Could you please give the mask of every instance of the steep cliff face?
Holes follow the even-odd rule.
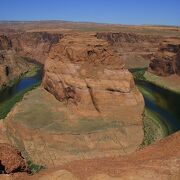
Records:
[[[119,54],[124,61],[125,63],[125,67],[129,68],[133,68],[148,67],[151,56],[152,58],[153,53],[157,51],[159,43],[161,42],[163,38],[159,36],[151,35],[143,35],[132,33],[124,33],[118,32],[120,33],[113,33],[110,32],[106,33],[97,33],[97,35],[96,35],[98,39],[103,39],[109,42],[113,47]]]
[[[142,102],[142,98],[135,87],[132,75],[127,70],[123,68],[124,65],[121,59],[119,58],[105,41],[96,39],[95,35],[84,35],[77,34],[73,35],[68,35],[63,38],[62,41],[53,48],[45,65],[45,75],[43,81],[43,86],[59,100],[66,103],[73,108],[78,109],[77,113],[81,112],[82,113],[91,115],[100,113],[105,119],[119,119],[123,111],[123,104],[126,105],[135,106],[137,103]],[[141,124],[139,120],[142,112],[138,113],[134,113],[138,116],[135,119],[130,119],[127,117],[122,118],[122,121],[126,124],[134,122],[136,120]],[[136,94],[138,98],[136,100]]]
[[[42,64],[44,64],[45,60],[47,57],[52,45],[58,43],[61,38],[62,38],[62,34],[53,34],[45,32],[34,32],[30,33],[26,32],[23,32],[19,33],[9,33],[8,36],[3,34],[0,35],[0,87],[8,85],[8,83],[15,79],[19,78],[20,76],[31,69],[31,64],[24,60],[24,58],[30,58],[35,60],[41,63]]]
[[[6,36],[2,34],[0,34],[0,50],[7,50],[12,48],[12,43],[10,39]]]
[[[23,32],[25,33],[12,34],[11,37],[12,45],[13,47],[20,56],[30,57],[31,58],[36,60],[43,64],[44,64],[45,60],[47,57],[52,45],[58,43],[60,39],[61,39],[63,35],[61,34],[56,34],[44,32]]]
[[[157,43],[158,41],[161,37],[159,36],[142,35],[140,35],[132,33],[124,33],[121,32],[117,33],[97,33],[97,35],[96,35],[98,39],[102,39],[106,40],[112,44],[119,45],[123,45],[123,43],[143,43],[147,42],[152,43]]]
[[[32,68],[31,67],[32,64],[27,63],[23,58],[19,57],[13,49],[11,40],[8,36],[2,35],[0,37],[0,88],[1,88],[7,85],[13,80],[18,78],[23,74]]]
[[[166,76],[174,74],[180,75],[180,42],[178,43],[171,43],[161,44],[159,49],[158,51],[151,60],[150,64],[149,65],[149,70],[150,72],[160,76]]]

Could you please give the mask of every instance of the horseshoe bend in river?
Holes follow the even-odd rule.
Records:
[[[180,113],[179,109],[180,105],[180,95],[166,89],[164,89],[148,82],[147,81],[137,80],[135,84],[151,93],[152,96],[154,97],[153,100],[144,94],[142,93],[144,97],[145,103],[145,107],[157,114],[161,121],[167,128],[168,134],[171,134],[179,130],[180,130]],[[41,82],[42,78],[42,70],[40,70],[32,77],[24,77],[11,87],[4,90],[0,95],[0,107],[1,109],[1,105],[14,96],[26,89],[32,87],[36,84]]]

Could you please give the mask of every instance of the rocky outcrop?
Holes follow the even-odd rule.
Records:
[[[131,33],[124,33],[120,32],[116,33],[110,32],[106,32],[102,33],[97,33],[96,35],[98,39],[103,39],[109,42],[112,46],[114,48],[124,61],[126,69],[127,68],[135,68],[148,67],[150,58],[151,58],[153,54],[157,51],[159,43],[161,42],[163,38],[159,36],[151,35],[146,35]]]
[[[72,162],[63,167],[65,169],[71,173],[77,178],[82,179],[106,179],[131,180],[129,179],[138,180],[142,180],[146,179],[148,180],[152,179],[157,180],[161,179],[166,180],[178,180],[180,177],[180,159],[179,161],[180,153],[180,131],[174,134],[144,149],[126,156],[122,156],[114,158],[107,158],[88,160],[80,161],[76,161]]]
[[[52,45],[58,43],[63,36],[62,34],[56,34],[44,32],[24,32],[22,33],[12,34],[10,35],[13,47],[20,56],[27,57],[34,59],[42,64],[44,64],[45,60],[47,57]]]
[[[96,39],[93,35],[68,35],[64,37],[60,43],[53,48],[45,65],[45,73],[43,81],[43,86],[59,100],[76,109],[80,112],[91,115],[100,113],[104,119],[119,119],[122,112],[120,106],[124,104],[134,105],[142,101],[142,98],[135,87],[132,75],[127,70],[123,68],[124,65],[121,59],[119,58],[105,41]],[[126,124],[131,123],[135,123],[135,119],[129,120],[125,119],[121,121]],[[141,112],[137,121],[136,122],[141,124],[139,120]],[[136,94],[138,98],[135,98]]]
[[[149,65],[149,72],[150,72],[157,75],[162,76],[166,76],[174,74],[180,75],[180,42],[178,43],[167,43],[161,44],[159,50],[154,56],[151,60],[150,64]]]
[[[23,74],[26,72],[27,72],[32,68],[32,64],[24,60],[25,59],[17,55],[15,51],[13,50],[12,45],[11,39],[8,36],[2,35],[0,37],[0,89],[7,86],[11,82],[16,79],[17,79]]]
[[[142,35],[137,34],[133,33],[121,33],[123,32],[113,33],[110,32],[106,33],[97,33],[97,35],[96,35],[98,39],[102,39],[106,40],[112,44],[115,45],[119,45],[125,43],[143,43],[147,42],[152,43],[157,43],[157,41],[162,37],[158,36]]]
[[[87,147],[89,152],[85,152],[83,157],[95,157],[104,156],[105,150],[111,154],[116,154],[118,149],[120,154],[125,154],[134,151],[141,143],[143,138],[142,115],[144,106],[143,97],[136,88],[134,82],[132,75],[127,70],[123,68],[124,65],[122,61],[114,52],[106,41],[97,39],[94,34],[66,34],[59,44],[54,45],[45,64],[45,71],[43,81],[44,88],[54,95],[61,103],[59,106],[59,111],[64,114],[62,118],[64,122],[71,125],[75,129],[71,129],[69,126],[65,128],[65,131],[72,133],[64,137],[65,148],[69,144],[67,140],[72,138],[71,143],[72,144],[78,136],[81,141],[79,145]],[[105,133],[108,139],[107,139],[114,149],[113,151],[103,145],[103,140],[97,140],[105,138]],[[83,134],[88,134],[89,133],[93,135],[86,137],[88,141],[88,145],[84,145]],[[117,145],[113,145],[112,140],[114,136],[118,136],[117,141]],[[78,145],[74,144],[72,145],[75,149],[79,149]],[[59,129],[60,123],[56,120],[58,124],[55,126]],[[101,148],[101,155],[98,153]],[[132,133],[137,135],[132,137]],[[120,129],[122,129],[122,134],[120,133]],[[111,134],[113,129],[114,133]],[[63,130],[59,130],[59,133]],[[94,149],[96,153],[93,153]]]
[[[5,173],[9,174],[10,173],[23,172],[27,172],[28,170],[27,165],[25,161],[21,155],[20,151],[19,151],[10,145],[1,143],[0,146],[0,174],[4,174]]]

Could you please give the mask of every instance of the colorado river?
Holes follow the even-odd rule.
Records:
[[[41,82],[42,78],[42,70],[38,70],[36,74],[34,76],[30,77],[25,77],[21,78],[18,82],[11,87],[5,89],[4,91],[0,92],[0,105],[19,93],[20,93],[26,89],[33,87],[34,85]]]
[[[170,91],[157,86],[146,81],[138,80],[136,80],[136,84],[139,88],[144,97],[145,103],[145,107],[158,115],[158,116],[162,122],[167,128],[168,134],[172,134],[172,133],[177,131],[180,130],[180,95]]]
[[[13,86],[5,88],[4,90],[0,92],[0,119],[4,119],[11,110],[16,103],[20,101],[25,93],[27,93],[27,92],[40,84],[42,79],[42,71],[40,68],[35,74],[30,77],[25,77],[27,76],[21,77],[21,78],[18,82],[13,85]]]
[[[180,130],[180,95],[170,91],[157,86],[146,81],[138,80],[136,80],[136,84],[139,88],[143,95],[145,100],[145,107],[158,115],[158,116],[162,122],[167,128],[168,134],[170,134],[176,131]],[[0,112],[1,110],[1,106],[2,106],[18,94],[23,92],[27,89],[32,87],[36,84],[41,82],[42,78],[42,72],[40,69],[34,76],[30,77],[24,77],[16,83],[16,84],[9,88],[7,88],[2,92],[0,94]]]

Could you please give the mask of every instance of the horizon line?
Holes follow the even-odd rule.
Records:
[[[57,19],[59,20],[54,19],[46,20],[45,19],[39,20],[1,20],[0,18],[0,23],[7,23],[5,22],[11,23],[11,22],[15,23],[19,23],[22,22],[20,23],[24,22],[22,23],[38,22],[51,22],[55,21],[53,22],[57,21],[56,22],[60,21],[58,22],[71,23],[79,23],[86,24],[84,23],[99,24],[112,25],[127,26],[159,26],[180,27],[180,25],[166,24],[130,24],[126,23],[128,24],[124,23],[125,24],[117,23],[103,22],[87,21],[79,21],[67,20],[63,20]]]

